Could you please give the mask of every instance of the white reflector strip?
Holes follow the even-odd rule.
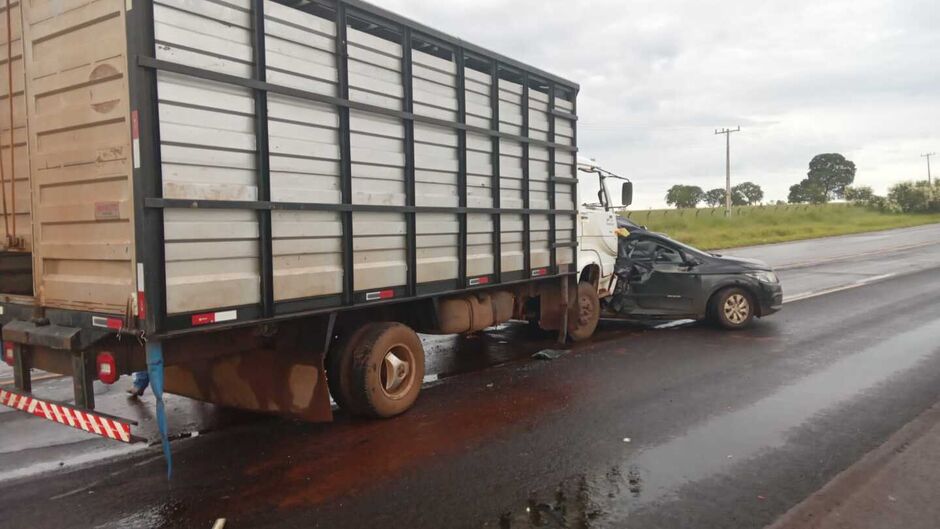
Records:
[[[128,443],[132,441],[130,433],[130,423],[126,423],[119,420],[106,418],[92,413],[62,405],[46,402],[34,397],[0,389],[0,404],[24,411],[33,415],[115,440]]]

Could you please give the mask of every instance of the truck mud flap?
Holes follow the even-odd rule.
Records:
[[[136,426],[138,422],[96,412],[85,410],[63,403],[37,398],[29,394],[8,388],[0,388],[0,404],[45,419],[110,439],[126,443],[144,442],[145,439],[131,434],[131,427]]]

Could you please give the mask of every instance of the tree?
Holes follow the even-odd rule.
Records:
[[[832,199],[841,198],[845,195],[845,190],[854,180],[856,169],[856,165],[837,152],[815,155],[810,162],[807,177],[798,184],[791,186],[788,200],[792,203],[825,203]]]
[[[853,183],[856,172],[856,167],[854,163],[846,159],[843,155],[837,153],[817,154],[810,162],[807,176],[809,180],[816,182],[821,186],[825,195],[826,201],[844,196],[845,188]]]
[[[754,205],[759,203],[763,200],[764,194],[760,186],[751,182],[744,182],[737,185],[732,188],[732,202],[740,201],[748,205]]]
[[[873,189],[868,186],[850,187],[845,187],[844,197],[847,201],[854,202],[868,202],[874,195]]]
[[[723,205],[725,202],[725,196],[726,194],[724,188],[717,188],[710,190],[704,194],[704,200],[708,206],[713,207],[717,207]]]
[[[697,186],[678,185],[674,185],[667,191],[666,198],[667,205],[674,205],[678,208],[695,208],[699,202],[703,200],[705,194],[701,188]]]
[[[806,178],[799,183],[790,187],[790,191],[788,197],[788,202],[793,203],[809,203],[818,204],[827,202],[827,197],[824,189],[819,182]]]

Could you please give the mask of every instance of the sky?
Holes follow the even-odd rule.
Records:
[[[741,127],[731,138],[732,183],[750,180],[765,189],[765,201],[785,200],[790,186],[805,177],[810,159],[818,153],[839,152],[857,164],[856,185],[868,185],[881,195],[897,181],[926,178],[926,163],[921,153],[940,151],[940,0],[722,0],[596,0],[372,0],[376,4],[460,38],[579,83],[579,153],[634,181],[634,209],[663,207],[666,190],[674,184],[698,185],[705,190],[725,186],[725,137],[714,135],[715,129]],[[931,160],[940,176],[940,156]]]

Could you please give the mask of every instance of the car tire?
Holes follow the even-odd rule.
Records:
[[[350,395],[358,415],[376,418],[389,418],[407,411],[416,401],[423,382],[425,362],[423,346],[417,334],[409,327],[400,323],[383,322],[368,324],[352,349],[352,362]]]
[[[729,330],[738,330],[746,328],[752,323],[756,309],[754,298],[747,290],[737,287],[732,287],[724,289],[713,295],[709,308],[711,319],[720,326]]]
[[[567,334],[575,342],[586,340],[592,336],[596,329],[600,318],[600,305],[597,290],[591,282],[579,282],[577,290],[577,295],[569,311],[568,318]]]

